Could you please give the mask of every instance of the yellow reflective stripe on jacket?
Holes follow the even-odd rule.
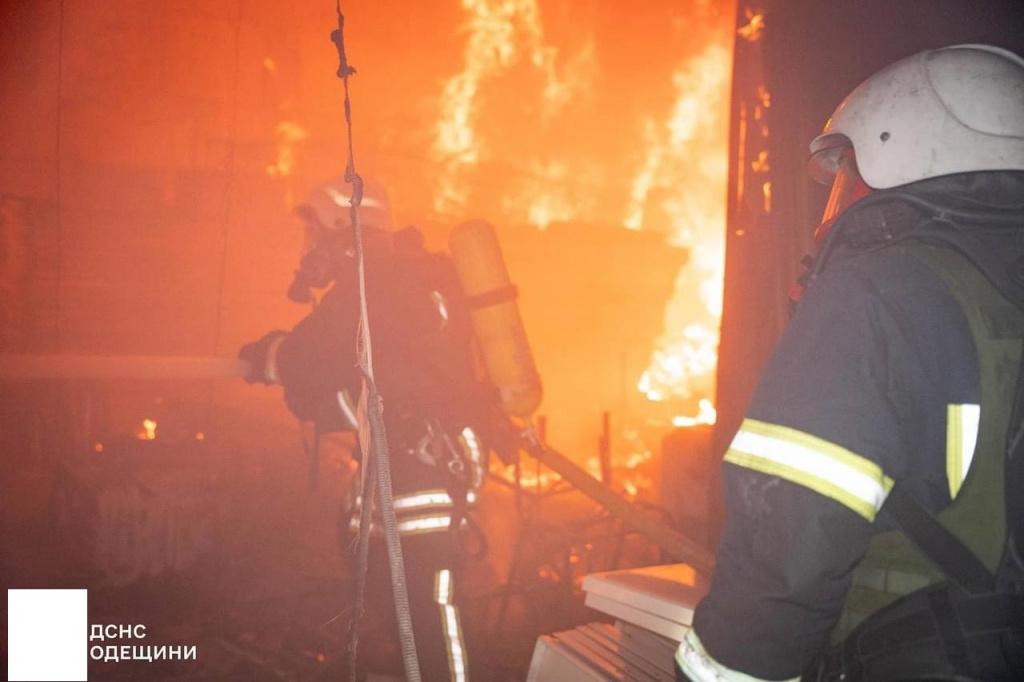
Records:
[[[466,426],[459,434],[458,441],[464,453],[469,458],[469,488],[476,490],[481,488],[487,473],[487,464],[486,459],[487,451],[483,449],[480,439],[472,428]]]
[[[338,405],[346,422],[346,426],[351,430],[358,430],[359,424],[355,406],[348,392],[349,391],[337,391],[337,397]]]
[[[469,453],[470,459],[476,462],[480,462],[483,456],[483,452],[481,448],[480,441],[474,430],[469,427],[465,427],[460,433],[460,437]]]
[[[692,682],[768,682],[762,678],[758,678],[732,669],[714,660],[706,650],[695,631],[691,628],[686,634],[676,650],[675,659],[680,668]],[[783,682],[796,682],[800,676],[788,679]]]
[[[454,582],[451,571],[447,569],[442,569],[435,574],[435,583],[434,596],[435,602],[439,607],[451,675],[452,682],[463,682],[467,679],[466,650],[458,610],[454,603]]]
[[[427,515],[401,518],[396,522],[397,530],[400,535],[415,535],[434,532],[449,531],[451,524],[451,515],[447,513],[439,513]],[[375,519],[372,523],[370,532],[375,535],[383,534],[383,526],[379,519]],[[349,529],[354,532],[358,532],[360,520],[358,516],[353,516],[349,522]],[[459,525],[460,529],[468,527],[467,519],[462,519]]]
[[[947,406],[946,459],[946,468],[951,500],[956,498],[969,471],[974,456],[980,424],[980,405],[972,404],[951,404]]]
[[[393,507],[398,515],[413,513],[429,509],[451,509],[454,505],[452,498],[446,491],[439,489],[425,491],[395,496],[393,500]],[[466,505],[475,506],[479,497],[475,491],[468,491],[466,495]],[[361,496],[357,496],[353,508],[357,512],[361,510],[362,502]]]
[[[442,530],[447,531],[451,525],[451,516],[448,514],[437,514],[434,515],[405,519],[398,521],[397,526],[399,534],[415,534],[425,532],[430,532]],[[464,518],[461,523],[465,524]]]
[[[724,459],[736,465],[779,477],[808,488],[837,501],[872,522],[894,484],[877,464],[838,445],[796,429],[762,422],[748,418],[743,421]]]
[[[453,500],[447,492],[442,490],[434,490],[394,497],[394,507],[397,513],[403,513],[421,509],[438,508],[449,508],[453,506]],[[478,499],[475,491],[468,491],[466,495],[466,504],[474,505]]]
[[[443,491],[430,491],[411,495],[396,497],[393,505],[396,512],[430,508],[435,507],[450,507],[452,504],[452,500],[448,493]]]

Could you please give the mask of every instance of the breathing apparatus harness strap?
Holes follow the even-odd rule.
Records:
[[[900,485],[896,483],[891,490],[882,511],[895,521],[906,536],[956,585],[969,594],[975,595],[992,592],[995,584],[995,576],[959,538],[942,524]]]
[[[1011,581],[1011,585],[1002,584],[1000,587],[1024,591],[1024,513],[1024,355],[1022,357],[1018,373],[1016,396],[1013,407],[1011,424],[1017,425],[1011,429],[1007,455],[1006,481],[1007,485],[1007,520],[1008,524],[1007,553],[1003,560],[1011,575],[999,575],[1000,583]]]
[[[958,537],[946,528],[911,495],[899,483],[892,488],[883,509],[898,524],[901,529],[952,582],[969,594],[974,595],[989,593],[998,588],[1003,581],[971,552]],[[1007,533],[1004,563],[1024,567],[1020,551],[1021,538],[1017,535],[1024,533],[1024,412],[1024,361],[1018,363],[1018,372],[1006,456],[1005,482]]]
[[[424,432],[410,453],[424,463],[436,468],[445,482],[445,487],[452,502],[450,528],[451,532],[457,532],[463,520],[467,518],[468,496],[470,488],[471,465],[467,462],[467,458],[453,440],[444,426],[438,419],[427,419],[422,422]]]
[[[869,616],[839,644],[831,649],[801,678],[807,682],[860,681],[875,679],[921,679],[921,675],[932,674],[928,679],[976,679],[994,655],[1005,656],[1010,666],[1019,665],[1013,652],[1024,629],[1024,591],[1006,574],[1020,575],[1021,562],[1016,558],[1014,535],[1022,523],[1021,487],[1024,483],[1024,454],[1021,442],[1024,377],[1021,346],[1024,335],[1024,311],[1008,301],[966,255],[945,244],[910,244],[905,250],[923,262],[944,281],[964,311],[979,358],[981,381],[982,426],[978,446],[988,448],[975,459],[982,468],[974,490],[962,490],[968,511],[979,507],[979,496],[993,496],[989,489],[995,484],[1005,516],[987,524],[984,541],[964,535],[965,527],[945,512],[936,516],[924,508],[899,482],[892,489],[881,511],[895,521],[904,535],[948,579],[908,593]],[[1007,395],[1016,395],[1012,411],[1006,403]],[[993,654],[991,646],[1001,647],[1002,654]],[[991,431],[999,432],[992,438],[983,435]]]
[[[903,532],[942,572],[951,582],[968,594],[979,595],[993,592],[997,588],[996,575],[1000,561],[1021,518],[1020,489],[1015,487],[1024,473],[1021,469],[1021,394],[1024,389],[1024,364],[1021,357],[1021,340],[1024,336],[1024,312],[1005,299],[978,268],[966,256],[947,247],[923,243],[907,250],[926,264],[942,279],[959,302],[966,316],[979,358],[982,398],[982,429],[999,428],[1006,439],[998,443],[1003,455],[1000,476],[1005,517],[997,521],[1003,538],[1002,547],[989,546],[986,554],[981,558],[965,544],[962,538],[926,509],[897,482],[887,499],[883,511],[896,521]],[[1014,406],[999,405],[1007,391],[999,389],[996,374],[1007,370],[1016,367],[1016,382],[1011,392],[1016,397]],[[1003,424],[999,417],[988,419],[991,413],[1005,415]]]
[[[516,300],[519,295],[518,289],[513,283],[481,294],[466,297],[467,306],[472,310],[489,307],[498,304]]]
[[[836,220],[814,257],[805,259],[806,270],[799,280],[790,304],[793,313],[804,292],[814,285],[839,245],[866,250],[885,248],[906,242],[916,243],[910,251],[939,275],[959,301],[969,321],[976,348],[980,355],[990,339],[1004,336],[1019,339],[1024,333],[1012,326],[1021,324],[1019,311],[1024,305],[1020,293],[1024,288],[1024,251],[1014,261],[994,265],[981,255],[980,244],[964,233],[962,225],[983,226],[982,230],[1024,234],[1024,208],[1014,199],[1019,193],[1002,188],[1002,197],[985,206],[965,198],[970,195],[996,198],[989,192],[1002,184],[998,175],[983,173],[925,181],[906,188],[876,192],[858,201]],[[896,520],[906,536],[934,562],[951,581],[969,594],[982,594],[996,588],[996,568],[991,556],[984,562],[897,483],[882,510]],[[1015,536],[1024,533],[1024,502],[1019,491],[1024,490],[1024,364],[1018,343],[1015,399],[1009,410],[1004,453],[1005,509],[1007,559],[1015,560],[1018,567],[1024,566],[1016,551],[1024,540]],[[989,312],[999,307],[1019,314],[993,318]],[[950,231],[964,239],[948,239]]]

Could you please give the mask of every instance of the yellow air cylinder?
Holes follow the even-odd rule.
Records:
[[[529,345],[516,300],[518,294],[509,277],[495,229],[490,223],[475,219],[456,226],[449,238],[449,246],[462,287],[469,303],[472,323],[489,379],[499,392],[503,411],[512,416],[527,418],[538,408],[542,397],[542,387]]]

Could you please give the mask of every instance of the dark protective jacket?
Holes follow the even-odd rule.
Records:
[[[450,258],[418,249],[411,252],[366,255],[365,274],[375,382],[381,396],[390,456],[395,512],[405,558],[407,589],[423,679],[465,679],[467,668],[466,642],[456,606],[461,589],[456,583],[460,551],[453,529],[466,524],[465,512],[472,507],[484,470],[486,449],[476,433],[488,430],[498,406],[474,373],[470,323]],[[357,430],[356,407],[361,385],[356,348],[359,313],[358,279],[354,260],[348,258],[335,283],[312,312],[289,333],[277,350],[277,368],[289,407],[300,418],[317,422],[320,431]],[[368,638],[372,641],[398,640],[390,598],[391,585],[382,545],[370,552],[367,592],[372,614],[392,636]],[[358,527],[360,499],[353,497],[349,511],[353,529]],[[452,473],[450,446],[463,457],[460,471]],[[382,528],[374,521],[372,532],[379,534]],[[474,457],[479,469],[471,470]]]
[[[844,609],[856,567],[866,554],[872,535],[892,529],[890,520],[878,514],[895,480],[933,514],[950,506],[966,484],[978,431],[980,396],[978,358],[963,308],[940,276],[907,248],[839,252],[808,294],[771,358],[723,466],[729,515],[710,592],[695,613],[694,632],[709,661],[760,679],[795,679],[827,645]],[[995,235],[995,245],[1019,243],[1020,236]],[[917,576],[908,576],[908,583],[894,591],[906,592],[921,586]],[[938,241],[957,242],[956,232]]]
[[[368,317],[371,334],[374,380],[383,401],[397,512],[403,534],[445,530],[454,505],[473,504],[485,472],[488,445],[500,439],[494,435],[504,424],[495,392],[475,372],[472,329],[466,303],[450,256],[411,246],[400,251],[368,250],[365,263]],[[320,432],[357,429],[356,408],[361,386],[356,343],[359,315],[358,275],[354,258],[345,257],[335,282],[310,315],[300,321],[282,342],[277,352],[277,368],[289,408],[302,419],[316,422]],[[450,463],[453,456],[466,461]]]
[[[388,425],[401,426],[405,419],[427,416],[438,417],[451,426],[465,426],[479,420],[481,389],[474,376],[471,349],[471,329],[452,262],[446,256],[418,250],[408,253],[366,254],[365,272],[375,380],[385,403]],[[297,324],[276,353],[278,369],[290,408],[302,419],[311,419],[335,412],[334,393],[342,389],[357,397],[361,379],[357,366],[356,343],[359,307],[358,276],[354,259],[346,257],[335,283],[309,315]],[[322,424],[325,430],[351,428],[351,424],[336,419]]]

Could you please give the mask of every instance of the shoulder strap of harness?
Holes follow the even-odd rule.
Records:
[[[995,584],[995,575],[965,544],[900,485],[895,484],[886,501],[884,512],[894,519],[903,533],[934,563],[951,582],[970,594],[983,594],[993,591]]]
[[[1021,361],[1024,312],[1001,295],[978,268],[953,248],[917,243],[904,247],[940,276],[960,303],[968,321],[978,356],[981,381],[981,421],[977,448],[1005,452],[1006,457],[993,457],[963,490],[956,503],[936,516],[929,513],[899,485],[895,485],[883,510],[894,518],[904,533],[950,580],[971,594],[990,592],[1008,540],[1014,530],[1020,531],[1024,516],[1024,442],[1020,436],[1024,397],[1024,365]],[[988,533],[969,532],[978,514],[983,514]]]
[[[1000,579],[1005,578],[1015,582],[1014,591],[1024,591],[1024,547],[1024,349],[1022,349],[1022,359],[1019,365],[1016,393],[1013,406],[1010,436],[1007,448],[1006,481],[1008,536],[1007,556],[1004,557],[1004,566],[1009,568],[1009,575],[999,575]]]

